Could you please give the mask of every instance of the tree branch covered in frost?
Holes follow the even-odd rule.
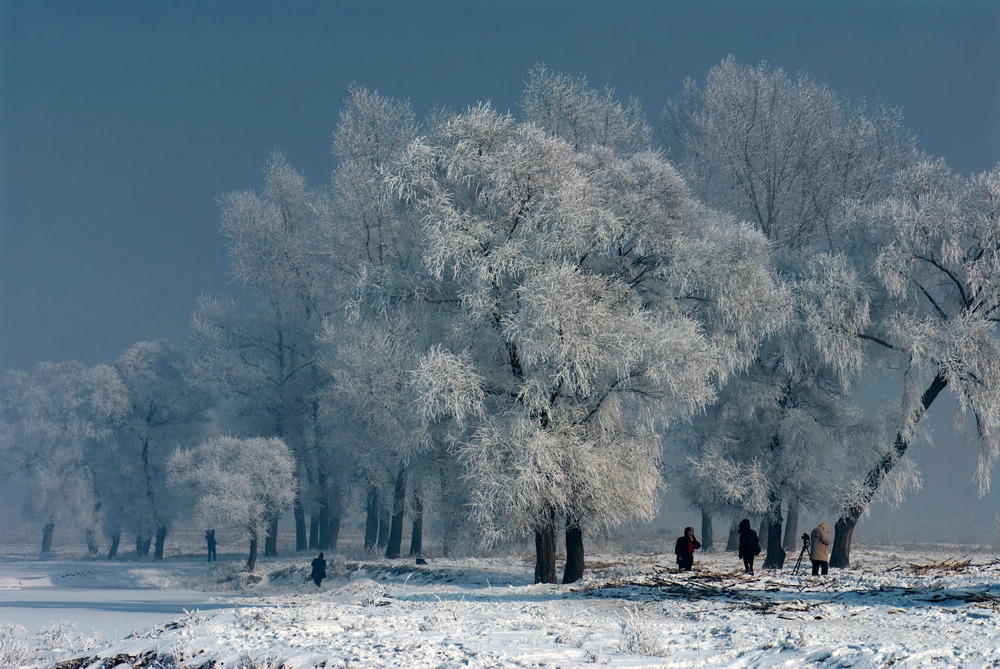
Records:
[[[461,427],[470,418],[482,416],[484,395],[481,378],[475,372],[468,354],[455,355],[435,345],[420,361],[411,378],[411,386],[416,396],[416,410],[420,420],[427,424],[436,423],[451,418]]]
[[[268,520],[290,509],[295,495],[295,463],[287,446],[280,439],[219,437],[205,442],[193,449],[177,450],[168,463],[171,484],[187,491],[192,495],[197,513],[207,525],[222,525],[231,523],[246,529],[251,538],[264,537]]]
[[[906,376],[909,381],[923,380],[939,374],[957,401],[956,427],[978,446],[976,477],[981,495],[989,490],[992,466],[997,457],[1000,440],[1000,341],[997,314],[1000,309],[1000,248],[997,241],[1000,224],[1000,168],[964,179],[954,175],[943,161],[922,160],[899,174],[890,194],[866,208],[855,208],[845,223],[879,243],[879,251],[870,264],[887,296],[882,328],[870,328],[869,339],[905,353],[906,361],[914,373]],[[899,432],[905,439],[924,412],[921,386],[906,392]]]
[[[536,64],[529,73],[529,80],[522,95],[521,103],[526,121],[537,125],[553,135],[562,138],[576,150],[589,149],[596,147],[613,147],[627,154],[648,148],[652,134],[637,100],[632,98],[626,106],[614,98],[614,89],[608,88],[602,93],[590,87],[585,76],[573,77],[564,73],[548,71],[543,64]]]

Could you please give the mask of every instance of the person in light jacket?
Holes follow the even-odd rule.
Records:
[[[693,554],[695,550],[700,549],[701,545],[695,537],[693,527],[687,527],[684,532],[684,536],[678,538],[675,545],[675,553],[678,566],[680,570],[691,570],[693,565]]]
[[[827,575],[829,566],[829,548],[830,544],[829,533],[829,523],[824,521],[819,524],[816,528],[812,530],[810,537],[810,556],[812,564],[812,575]]]

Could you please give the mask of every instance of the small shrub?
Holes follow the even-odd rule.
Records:
[[[107,640],[102,632],[96,629],[92,629],[90,636],[78,635],[76,642],[76,646],[84,651],[88,651],[106,644]]]
[[[646,622],[640,618],[636,609],[626,609],[627,616],[620,619],[621,632],[620,649],[622,653],[650,656],[659,656],[665,653],[659,638]]]
[[[170,621],[154,628],[152,633],[156,633],[163,630],[171,630],[191,627],[205,622],[209,619],[200,613],[198,609],[191,611],[184,609],[184,617]]]
[[[250,609],[241,609],[237,606],[234,611],[236,624],[243,629],[248,630],[266,630],[272,628],[272,622],[267,612],[261,609],[252,608]]]
[[[380,584],[374,583],[366,587],[361,599],[360,604],[366,607],[384,606],[390,604],[387,600],[389,594],[386,588]]]
[[[346,559],[344,555],[336,554],[329,560],[329,572],[338,577],[345,577],[348,572]]]
[[[26,640],[26,629],[22,626],[10,623],[0,623],[0,667],[19,667],[29,663],[32,659]]]
[[[38,634],[39,642],[46,647],[56,649],[70,647],[75,641],[77,636],[74,631],[75,625],[61,620],[59,623],[54,623],[40,630]]]
[[[270,572],[267,576],[268,581],[280,585],[284,584],[301,583],[308,581],[309,568],[299,565],[292,565]]]
[[[427,616],[417,625],[420,632],[436,631],[440,629],[443,621],[438,615],[433,614],[428,616]]]
[[[255,657],[247,653],[240,657],[234,666],[234,669],[282,669],[284,665],[275,655],[269,654]]]

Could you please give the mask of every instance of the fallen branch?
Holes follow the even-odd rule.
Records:
[[[938,562],[934,562],[925,565],[913,563],[909,563],[909,568],[913,571],[920,574],[926,574],[933,571],[941,571],[957,573],[965,571],[971,564],[972,559],[967,557],[963,559],[946,560]]]

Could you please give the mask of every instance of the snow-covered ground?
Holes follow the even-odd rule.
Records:
[[[412,560],[359,562],[333,556],[329,578],[319,590],[306,579],[311,553],[297,558],[261,559],[256,576],[244,574],[235,556],[209,566],[191,554],[161,561],[39,560],[10,554],[0,558],[0,667],[166,667],[538,667],[611,666],[704,667],[816,666],[835,667],[1000,667],[1000,562],[997,550],[986,547],[940,546],[856,548],[851,570],[832,570],[828,578],[790,573],[796,556],[789,554],[789,569],[746,577],[734,553],[698,554],[694,572],[679,574],[667,555],[589,555],[586,580],[572,585],[533,585],[531,555],[435,560],[418,567]]]

